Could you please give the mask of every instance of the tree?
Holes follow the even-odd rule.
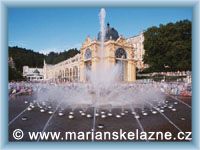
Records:
[[[9,81],[14,81],[12,80],[17,81],[24,79],[23,78],[22,73],[21,72],[16,70],[16,69],[9,66],[9,74],[8,72],[9,76]]]
[[[175,23],[169,23],[166,25],[162,25],[162,24],[158,27],[153,26],[155,27],[148,28],[146,32],[144,32],[144,50],[145,48],[144,62],[150,66],[149,70],[154,71],[164,71],[191,70],[191,22],[187,20],[183,20]]]
[[[66,51],[66,50],[63,52],[58,53],[54,52],[50,52],[45,58],[46,62],[49,64],[55,64],[65,60],[76,55],[76,54],[80,53],[75,47],[74,49],[70,49]]]
[[[43,60],[45,59],[45,55],[43,54],[37,53],[39,52],[34,52],[33,50],[25,49],[26,48],[13,47],[9,47],[9,57],[12,57],[15,64],[16,70],[17,70],[21,72],[22,72],[23,66],[28,65],[26,66],[35,67],[43,67]]]

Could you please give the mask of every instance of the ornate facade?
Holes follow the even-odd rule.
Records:
[[[134,58],[136,61],[136,66],[139,70],[143,70],[143,69],[148,67],[147,63],[146,65],[145,63],[144,65],[143,58],[145,52],[143,43],[144,41],[144,35],[142,31],[139,35],[128,38],[127,37],[127,42],[131,43],[132,47],[133,45],[134,51]]]
[[[44,63],[44,68],[43,66],[44,74],[44,80],[56,81],[69,82],[76,82],[80,81],[80,54],[78,54],[73,57],[57,64],[53,65],[46,64],[45,60]]]
[[[104,63],[105,61],[107,67],[110,67],[116,64],[116,63],[120,63],[121,65],[122,76],[121,80],[130,82],[131,81],[135,81],[136,79],[136,68],[134,58],[134,53],[133,48],[130,43],[127,42],[126,39],[120,36],[117,40],[113,40],[112,37],[104,42],[104,52],[103,50],[104,56]],[[98,69],[97,65],[100,60],[98,53],[98,51],[100,48],[100,42],[97,40],[91,40],[88,36],[86,40],[83,44],[80,50],[81,51],[80,58],[80,81],[85,81],[87,77],[85,75],[84,71],[86,68],[89,69],[94,70]]]

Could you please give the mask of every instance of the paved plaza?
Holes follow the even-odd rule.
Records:
[[[60,132],[63,134],[70,131],[75,132],[84,131],[82,132],[93,131],[98,131],[103,132],[107,131],[111,132],[116,131],[118,132],[121,129],[126,132],[133,131],[133,132],[137,129],[140,131],[159,131],[163,132],[170,131],[172,134],[177,135],[177,133],[181,131],[186,132],[191,131],[191,97],[167,97],[166,102],[162,105],[156,107],[160,110],[151,109],[147,108],[144,115],[141,109],[135,109],[135,113],[139,116],[139,118],[135,117],[131,110],[124,110],[122,113],[122,110],[118,108],[112,110],[112,116],[108,115],[109,111],[101,109],[98,113],[100,115],[95,117],[95,126],[94,123],[94,118],[93,116],[94,112],[94,108],[89,108],[85,111],[85,115],[80,114],[83,110],[78,108],[73,110],[73,114],[74,118],[70,120],[69,116],[72,110],[68,109],[63,110],[63,116],[59,115],[59,108],[55,113],[51,114],[48,113],[48,109],[41,113],[39,106],[35,106],[31,111],[27,109],[30,103],[33,102],[33,97],[27,95],[25,96],[18,96],[10,98],[9,103],[9,141],[16,141],[13,137],[13,131],[16,129],[22,129],[24,133],[23,141],[30,141],[28,134],[28,132],[40,132],[53,131]],[[87,113],[91,115],[91,117],[87,117]],[[158,112],[155,114],[152,112],[154,111]],[[173,139],[176,141],[178,139]],[[51,139],[48,140],[51,141]],[[62,141],[62,139],[59,140]]]

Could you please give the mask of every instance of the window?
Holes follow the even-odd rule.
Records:
[[[85,53],[85,57],[84,55],[85,59],[91,59],[92,55],[92,53],[90,49],[86,49]]]

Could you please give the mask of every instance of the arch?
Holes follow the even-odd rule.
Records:
[[[59,81],[61,81],[62,76],[62,72],[63,71],[59,70],[58,77]]]
[[[65,72],[66,71],[62,70],[62,78],[66,77],[65,76]]]
[[[78,81],[78,67],[76,66],[74,67],[73,68],[73,79],[74,81]]]
[[[125,50],[123,48],[119,48],[115,51],[115,56],[117,60],[117,58],[126,59],[127,58],[127,54]]]
[[[65,77],[68,77],[69,75],[69,69],[67,67],[65,70]]]
[[[84,62],[84,67],[86,71],[85,74],[84,72],[85,76],[84,74],[85,77],[86,82],[88,79],[88,74],[86,73],[87,71],[91,71],[92,67],[92,59],[91,61],[92,56],[92,52],[90,48],[88,48],[85,50],[84,59],[85,59]]]
[[[69,81],[69,69],[67,67],[65,70],[65,77],[66,81]]]
[[[69,79],[69,81],[72,81],[73,79],[73,70],[74,69],[70,68]]]
[[[126,51],[122,48],[118,48],[115,52],[115,56],[116,64],[117,64],[119,68],[119,72],[118,79],[121,81],[126,81],[127,79],[127,62],[126,58],[127,60],[127,55]]]

